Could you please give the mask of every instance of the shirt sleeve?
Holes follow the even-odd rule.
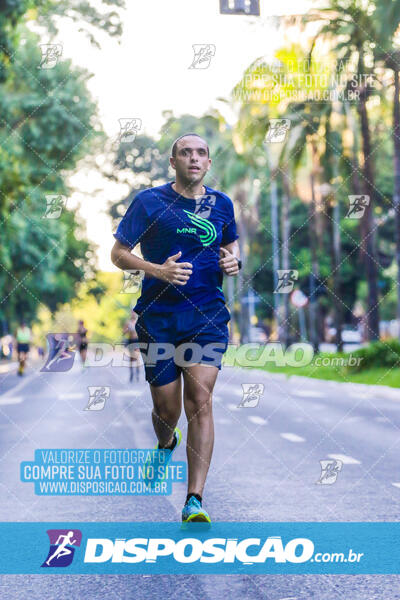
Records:
[[[222,228],[222,236],[221,245],[226,245],[234,241],[240,237],[237,233],[235,218],[233,202],[229,199],[227,207],[226,214],[226,221]]]
[[[124,216],[120,222],[114,237],[122,244],[127,246],[131,249],[133,248],[142,240],[145,233],[150,226],[148,216],[140,197],[136,196],[132,202]]]

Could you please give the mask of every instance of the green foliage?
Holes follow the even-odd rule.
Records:
[[[95,265],[93,246],[86,240],[82,225],[74,212],[65,207],[58,219],[45,219],[46,195],[64,195],[67,199],[73,190],[66,185],[66,177],[104,136],[97,115],[97,107],[87,88],[87,82],[91,75],[84,69],[73,67],[70,61],[59,60],[53,69],[39,69],[41,61],[40,38],[26,27],[24,22],[34,19],[52,35],[57,34],[57,24],[60,17],[87,23],[89,28],[86,32],[96,46],[95,30],[102,30],[113,37],[121,34],[121,23],[118,13],[109,7],[124,7],[123,0],[102,0],[102,2],[41,0],[4,0],[0,12],[0,219],[2,223],[2,243],[0,247],[0,287],[3,293],[0,302],[0,320],[11,330],[22,317],[29,321],[34,319],[39,309],[54,311],[59,304],[67,302],[75,296],[79,282],[93,278]]]
[[[394,339],[392,340],[380,341],[371,343],[367,346],[352,353],[353,356],[361,359],[360,364],[353,366],[348,366],[347,368],[349,372],[357,372],[377,368],[398,369],[400,366],[400,342]]]

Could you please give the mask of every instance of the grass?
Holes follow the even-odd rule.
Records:
[[[326,358],[331,360],[339,358],[348,359],[350,354],[337,353],[331,354],[325,353],[321,353],[314,357],[309,365],[297,367],[293,366],[276,366],[271,362],[262,367],[258,366],[253,368],[264,370],[273,373],[279,373],[284,374],[288,377],[295,375],[325,380],[352,383],[357,383],[373,385],[382,385],[396,388],[400,388],[400,368],[377,367],[355,372],[352,369],[345,366],[334,365],[326,366],[315,364],[315,360],[320,360]],[[249,366],[250,369],[254,367]]]

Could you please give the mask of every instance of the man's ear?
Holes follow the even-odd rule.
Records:
[[[175,171],[176,169],[175,163],[175,159],[174,157],[170,157],[169,160],[170,165]]]

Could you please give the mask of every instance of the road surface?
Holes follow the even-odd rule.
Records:
[[[399,521],[400,503],[399,443],[400,439],[400,392],[392,389],[385,390],[299,378],[288,379],[260,371],[225,367],[219,376],[214,395],[215,448],[204,496],[204,504],[214,521]],[[140,383],[128,384],[128,369],[115,367],[83,369],[75,363],[71,371],[64,373],[43,373],[31,367],[21,381],[14,371],[0,373],[0,521],[179,521],[186,492],[185,484],[174,484],[173,495],[165,497],[96,497],[34,496],[33,484],[19,482],[20,461],[32,460],[36,448],[152,448],[156,444],[151,422],[151,397],[142,372]],[[235,598],[284,600],[393,600],[400,597],[400,575],[275,575],[261,576],[239,575],[220,576],[120,575],[49,575],[0,575],[0,597],[4,600],[25,599],[148,600],[231,600]],[[334,485],[316,485],[321,473],[319,460],[338,458],[344,463]],[[110,396],[102,411],[87,411],[88,386],[110,386]],[[242,383],[261,383],[265,388],[256,407],[238,407],[243,398]],[[183,413],[179,423],[184,439],[173,460],[185,460],[186,420]]]

